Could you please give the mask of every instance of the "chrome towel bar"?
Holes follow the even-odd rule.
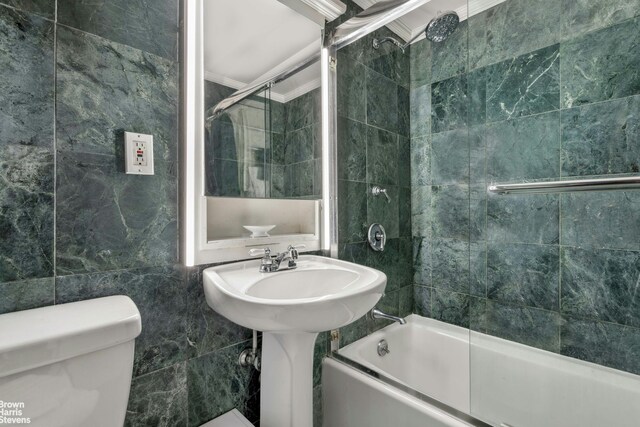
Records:
[[[512,184],[496,184],[488,186],[488,191],[492,193],[503,194],[544,193],[555,193],[585,191],[620,190],[629,189],[640,189],[640,176],[634,176],[632,177],[625,177],[594,179],[536,182]]]

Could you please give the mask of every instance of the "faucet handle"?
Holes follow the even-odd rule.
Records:
[[[304,244],[301,244],[297,245],[289,245],[287,249],[287,251],[297,250],[298,249],[302,249],[306,248],[306,245]]]
[[[250,249],[248,253],[249,253],[250,256],[259,256],[264,255],[266,258],[266,256],[270,256],[270,252],[271,252],[270,248],[263,248],[257,249],[259,248],[253,248],[255,249]]]

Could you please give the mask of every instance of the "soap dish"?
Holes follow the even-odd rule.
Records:
[[[268,232],[277,226],[275,225],[243,225],[243,227],[252,233],[251,236],[252,238],[265,237],[269,237],[269,236]]]

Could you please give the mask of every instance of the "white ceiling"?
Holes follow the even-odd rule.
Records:
[[[298,13],[276,0],[205,0],[203,21],[204,33],[204,67],[206,79],[239,89],[262,77],[270,76],[300,61],[321,47],[321,33],[322,27],[312,20]],[[300,94],[300,88],[316,80],[319,86],[320,69],[317,65],[279,84],[274,90],[276,99],[285,101]]]
[[[298,6],[304,4],[340,2],[334,0],[204,0],[204,66],[206,79],[237,89],[242,88],[256,81],[272,76],[297,64],[320,49],[322,26],[316,16],[300,13],[305,9]],[[406,42],[420,33],[415,42],[424,38],[423,32],[429,21],[442,11],[454,10],[464,20],[506,0],[430,0],[422,6],[386,26]],[[316,64],[272,88],[272,98],[278,101],[285,102],[320,86],[320,65]],[[354,0],[363,10],[382,0]],[[294,11],[293,5],[301,1]]]

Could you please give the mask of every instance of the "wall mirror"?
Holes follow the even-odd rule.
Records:
[[[327,178],[323,172],[321,95],[322,85],[320,61],[324,23],[332,20],[344,12],[344,4],[335,0],[189,0],[184,2],[184,143],[182,156],[183,174],[183,260],[189,265],[245,259],[249,248],[269,246],[274,251],[293,243],[305,243],[307,251],[322,249],[322,215],[323,183]],[[274,225],[268,236],[254,236],[244,226]]]

